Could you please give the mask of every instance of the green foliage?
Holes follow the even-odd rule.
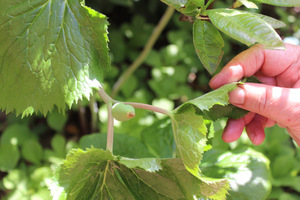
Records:
[[[1,1],[0,6],[0,38],[2,46],[0,52],[1,87],[0,107],[8,112],[13,111],[24,116],[38,111],[45,115],[54,108],[54,112],[47,116],[47,120],[40,119],[38,116],[22,119],[7,116],[3,124],[0,112],[0,130],[4,130],[1,136],[0,147],[0,170],[5,172],[0,188],[7,194],[2,199],[51,199],[48,186],[54,199],[96,199],[101,196],[105,199],[215,199],[298,199],[300,190],[299,169],[300,150],[295,148],[287,136],[273,128],[267,136],[267,141],[262,146],[256,147],[243,137],[237,142],[230,144],[219,141],[225,118],[239,118],[247,112],[228,104],[228,92],[237,87],[234,83],[209,93],[210,89],[207,84],[211,76],[203,69],[203,65],[210,74],[218,70],[216,66],[224,64],[237,53],[244,49],[236,40],[248,45],[259,42],[270,48],[282,48],[282,41],[272,28],[284,28],[284,23],[273,18],[242,8],[258,8],[255,12],[261,12],[260,5],[247,0],[240,0],[232,4],[228,1],[180,0],[162,0],[187,16],[180,16],[195,24],[179,21],[177,12],[142,65],[123,86],[117,98],[121,101],[138,102],[155,105],[170,111],[176,106],[171,115],[171,119],[143,110],[137,109],[135,118],[127,122],[115,122],[114,153],[102,150],[106,148],[107,116],[103,115],[105,105],[100,104],[100,123],[90,125],[90,121],[97,122],[97,111],[94,100],[86,104],[73,107],[71,112],[63,116],[59,112],[64,112],[65,104],[69,106],[84,96],[88,98],[92,93],[92,88],[97,88],[103,83],[104,90],[109,93],[117,79],[135,60],[151,34],[164,7],[157,1],[142,1],[138,2],[130,0],[93,1],[89,4],[99,9],[101,14],[84,5],[84,0],[70,1],[41,1]],[[272,8],[288,26],[278,33],[288,33],[292,30],[296,32],[298,25],[291,21],[291,13],[295,11]],[[103,78],[103,70],[110,65],[107,43],[107,19],[102,13],[106,13],[110,22],[110,41],[112,68]],[[289,6],[299,3],[297,1],[255,1],[267,4]],[[95,134],[81,135],[84,128]],[[51,173],[62,163],[55,176]],[[222,25],[223,21],[232,23],[226,27]],[[224,9],[232,6],[241,10]],[[229,35],[219,34],[218,29]],[[273,189],[268,197],[272,183]]]
[[[263,3],[268,4],[279,6],[295,7],[296,7],[300,6],[300,2],[297,0],[255,0],[255,1]]]
[[[83,0],[67,1],[48,1],[40,0],[32,2],[30,1],[1,1],[0,6],[0,33],[1,46],[0,55],[1,70],[0,79],[1,96],[0,101],[0,108],[9,112],[15,111],[17,115],[21,114],[24,116],[40,112],[45,115],[56,106],[59,110],[64,112],[67,103],[69,107],[83,97],[89,98],[93,88],[99,88],[102,81],[103,69],[108,68],[110,64],[109,61],[107,41],[107,20],[105,16],[85,6]]]
[[[201,163],[200,167],[203,173],[208,176],[213,176],[219,178],[225,178],[229,180],[231,191],[230,189],[228,199],[239,200],[261,199],[265,199],[269,193],[271,189],[271,178],[269,170],[269,160],[260,153],[257,152],[250,148],[244,147],[239,148],[232,150],[234,151],[225,152],[221,150],[213,150],[209,151],[204,154],[203,162]]]
[[[198,56],[201,61],[208,72],[212,74],[215,72],[216,68],[219,64],[223,55],[223,51],[222,49],[224,46],[223,38],[222,37],[216,28],[210,23],[205,21],[197,20],[195,22],[194,20],[193,31],[193,35],[194,45]]]
[[[254,44],[259,43],[263,44],[265,48],[272,49],[285,49],[284,45],[280,37],[276,32],[269,24],[258,17],[248,12],[244,12],[236,10],[230,9],[213,9],[208,11],[208,15],[215,26],[219,29],[226,34],[239,41],[249,46]]]
[[[86,151],[78,150],[73,150],[67,157],[59,172],[59,183],[67,194],[67,199],[75,199],[79,198],[90,199],[176,199],[192,199],[195,197],[211,197],[212,199],[224,199],[228,185],[223,181],[213,183],[214,185],[209,191],[201,190],[200,188],[208,187],[211,183],[202,181],[198,179],[185,170],[185,168],[180,159],[131,159],[113,156],[110,152],[92,148]],[[217,198],[213,196],[218,194]]]

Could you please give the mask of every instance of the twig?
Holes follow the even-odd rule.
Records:
[[[114,85],[112,91],[111,96],[114,97],[117,95],[121,87],[128,79],[133,73],[144,61],[147,57],[161,33],[171,18],[174,12],[174,8],[170,7],[168,7],[164,14],[155,28],[152,33],[145,46],[143,50],[137,58],[130,66],[119,78]]]

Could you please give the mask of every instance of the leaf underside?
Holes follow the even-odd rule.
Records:
[[[0,39],[1,43],[0,56],[0,108],[9,112],[15,111],[17,115],[22,114],[23,116],[32,114],[34,112],[40,112],[45,115],[56,106],[60,111],[64,111],[67,103],[69,107],[83,97],[89,98],[93,88],[98,88],[101,82],[103,69],[109,68],[110,62],[108,53],[107,36],[107,30],[108,22],[105,16],[85,6],[82,0],[40,0],[32,1],[4,0],[0,2]]]

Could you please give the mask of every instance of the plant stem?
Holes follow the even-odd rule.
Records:
[[[88,132],[86,117],[85,114],[86,116],[86,110],[84,106],[83,106],[81,101],[78,101],[79,113],[79,118],[81,129],[83,133],[83,134],[87,134]]]
[[[113,103],[117,102],[111,98],[104,90],[101,86],[99,90],[97,90],[97,91],[99,95],[102,99],[104,102],[108,104],[110,102],[115,102]]]
[[[205,5],[204,9],[205,11],[214,0],[209,0],[207,4]]]
[[[111,96],[114,97],[117,95],[121,87],[128,79],[133,73],[144,61],[147,57],[161,33],[171,18],[174,12],[174,8],[170,7],[168,7],[157,25],[153,31],[145,46],[143,50],[137,58],[130,66],[120,77],[114,85],[112,91]]]
[[[129,102],[124,102],[124,104],[130,105],[134,107],[135,108],[150,110],[151,111],[156,112],[170,116],[171,114],[170,112],[162,108],[161,108],[151,105],[141,103]]]
[[[90,106],[91,116],[91,125],[90,123],[91,128],[91,132],[95,132],[97,130],[98,114],[98,108],[97,103],[94,96],[92,95],[90,99],[89,108]]]
[[[114,128],[114,120],[112,114],[112,102],[108,102],[110,103],[107,103],[108,114],[108,118],[107,133],[107,140],[106,149],[110,151],[112,154],[113,150],[113,144]]]

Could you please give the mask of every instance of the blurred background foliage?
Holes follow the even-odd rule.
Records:
[[[85,100],[78,103],[64,116],[55,111],[45,118],[37,115],[21,119],[13,114],[0,113],[0,176],[1,180],[0,189],[0,199],[37,200],[51,199],[48,187],[51,187],[53,172],[62,161],[71,148],[88,148],[92,146],[101,148],[105,148],[106,138],[106,107],[98,97],[91,97],[91,101]],[[192,99],[210,91],[208,83],[211,77],[204,69],[195,52],[192,39],[192,23],[182,20],[181,14],[175,12],[172,18],[142,65],[128,80],[122,87],[116,98],[122,101],[132,101],[145,103],[171,110],[186,101]],[[153,30],[166,9],[165,5],[157,0],[122,0],[96,1],[86,0],[86,4],[109,17],[109,33],[112,64],[111,70],[105,74],[104,86],[108,94],[112,91],[113,85],[124,71],[132,64],[142,50]],[[221,140],[221,132],[226,122],[221,118],[215,124],[216,132],[212,145],[214,149],[224,151],[233,150],[241,146],[249,146],[262,153],[269,158],[272,178],[272,190],[268,199],[288,200],[300,199],[300,148],[295,145],[283,128],[275,127],[266,129],[266,141],[261,146],[253,146],[244,133],[241,139],[228,145]],[[114,145],[114,154],[135,158],[144,157],[161,157],[165,158],[174,156],[174,144],[171,126],[169,120],[161,115],[142,110],[136,110],[136,117],[128,122],[116,122]],[[286,8],[276,7],[260,4],[258,10],[253,11],[271,16],[284,22],[287,26],[278,30],[285,42],[300,44],[300,8]],[[225,42],[224,56],[219,66],[223,66],[232,58],[247,47],[224,35]],[[217,1],[211,6],[216,7],[230,7],[233,1]]]

